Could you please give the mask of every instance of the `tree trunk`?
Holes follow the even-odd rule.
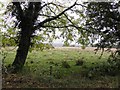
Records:
[[[31,40],[30,39],[31,34],[30,29],[31,31],[30,27],[26,28],[28,26],[25,26],[21,31],[21,35],[19,43],[18,48],[16,55],[16,56],[13,63],[12,62],[13,69],[14,67],[14,72],[16,72],[21,69],[23,68],[21,67],[23,67],[27,57],[30,45]]]

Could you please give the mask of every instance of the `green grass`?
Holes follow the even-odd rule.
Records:
[[[29,52],[29,56],[28,54],[27,60],[24,67],[22,71],[17,74],[17,76],[21,77],[28,79],[24,81],[29,81],[29,78],[32,83],[31,85],[29,82],[23,84],[17,83],[19,84],[14,86],[16,87],[16,86],[21,87],[71,87],[76,88],[74,87],[87,88],[101,88],[99,87],[108,88],[116,88],[118,85],[117,76],[111,76],[107,75],[101,76],[97,76],[93,78],[91,78],[84,76],[87,70],[89,70],[89,68],[93,67],[107,61],[107,59],[110,54],[111,53],[105,52],[101,59],[100,57],[100,53],[99,51],[96,55],[95,52],[92,50],[87,50],[73,49],[69,49],[65,48],[63,49],[54,49],[41,51],[37,51]],[[15,51],[8,52],[8,54],[4,62],[6,66],[12,63],[14,59],[15,55]],[[80,66],[76,66],[76,61],[78,60],[82,60],[84,61],[83,65]],[[70,68],[64,68],[62,64],[63,61],[66,61],[70,66]],[[8,84],[4,83],[3,87],[7,87],[6,85]],[[12,84],[9,84],[8,87],[10,87],[10,85],[13,85],[14,87],[13,81]],[[37,84],[33,85],[33,83],[34,82]],[[49,68],[52,67],[52,69]],[[51,72],[52,74],[49,73]],[[7,78],[6,81],[7,83]],[[16,82],[15,84],[17,84]]]

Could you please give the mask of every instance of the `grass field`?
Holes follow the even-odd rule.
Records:
[[[107,62],[108,56],[111,54],[108,52],[104,52],[103,56],[100,59],[100,51],[96,54],[95,55],[94,48],[87,48],[84,50],[83,50],[79,48],[61,47],[62,48],[57,48],[49,50],[39,51],[35,51],[29,52],[29,54],[27,58],[27,60],[23,69],[23,70],[16,74],[11,74],[7,75],[3,74],[3,87],[10,88],[14,87],[15,88],[39,88],[43,87],[46,88],[51,87],[62,88],[66,87],[71,88],[117,88],[118,86],[118,77],[117,75],[113,75],[113,76],[104,74],[104,75],[96,71],[97,72],[92,71],[92,68],[98,66],[99,66]],[[15,51],[9,51],[4,61],[5,66],[9,67],[12,62],[13,62],[15,55]]]

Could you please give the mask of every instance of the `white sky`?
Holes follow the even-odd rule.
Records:
[[[8,3],[13,0],[0,0],[0,2],[7,3]]]

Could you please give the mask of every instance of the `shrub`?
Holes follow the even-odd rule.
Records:
[[[89,68],[88,73],[87,74],[89,75],[85,75],[88,76],[90,75],[88,74],[92,72],[92,76],[95,76],[93,77],[100,75],[104,76],[105,75],[114,76],[119,74],[120,72],[120,67],[119,69],[120,65],[116,65],[119,63],[114,64],[116,63],[103,62],[102,64],[99,64],[93,67]]]
[[[118,57],[109,58],[107,62],[109,66],[109,70],[108,68],[109,71],[107,72],[112,72],[114,74],[119,74],[120,72],[120,56]]]

